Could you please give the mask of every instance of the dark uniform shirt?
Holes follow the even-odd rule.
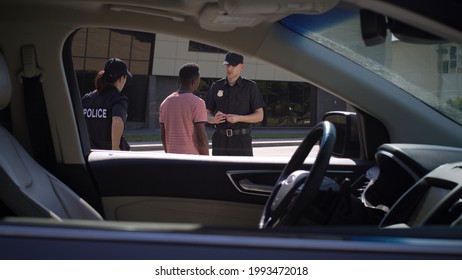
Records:
[[[214,113],[219,111],[225,114],[246,115],[253,114],[256,110],[265,106],[263,98],[255,82],[244,78],[240,77],[232,87],[228,82],[226,78],[221,79],[213,83],[206,98],[206,105],[207,109]],[[217,129],[212,137],[212,155],[228,155],[249,156],[253,156],[252,145],[252,140],[250,133],[228,136],[222,132],[227,129],[237,130],[250,128],[251,124],[242,122],[234,123],[223,122],[223,123],[214,125]]]
[[[122,94],[113,86],[108,86],[99,93],[96,90],[87,94],[82,98],[83,112],[86,120],[87,126],[90,136],[91,148],[96,149],[100,149],[111,150],[112,148],[111,134],[112,128],[112,117],[117,116],[121,117],[125,124],[127,118],[128,98]]]
[[[245,78],[239,77],[235,84],[232,86],[228,83],[226,78],[221,79],[213,83],[206,99],[206,103],[207,109],[215,113],[215,112],[220,111],[225,114],[248,115],[254,113],[256,110],[265,106],[263,98],[255,82]],[[252,124],[246,123],[231,123],[225,122],[221,124],[217,124],[217,128],[224,129],[230,128],[234,129],[243,128],[248,128]]]

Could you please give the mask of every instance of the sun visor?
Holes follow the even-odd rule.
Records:
[[[295,2],[292,0],[258,0],[248,1],[226,0],[221,0],[216,3],[208,3],[201,12],[199,18],[199,22],[202,28],[213,31],[231,31],[237,28],[244,27],[253,27],[263,22],[274,22],[292,14],[320,14],[328,11],[332,9],[338,4],[339,0],[312,0]]]

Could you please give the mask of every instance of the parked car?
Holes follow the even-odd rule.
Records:
[[[163,1],[3,0],[0,5],[0,139],[0,259],[11,259],[458,259],[462,258],[462,106],[462,24],[459,18],[462,8],[456,1],[412,1],[266,0],[244,1],[222,0]],[[82,93],[77,77],[76,33],[83,28],[109,28],[122,33],[132,31],[178,37],[237,52],[284,70],[348,103],[353,112],[338,111],[327,114],[324,120],[307,128],[306,137],[292,157],[236,157],[180,155],[144,152],[91,150],[80,99]],[[317,158],[306,158],[312,147],[319,143]]]

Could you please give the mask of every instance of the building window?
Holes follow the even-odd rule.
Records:
[[[197,42],[193,41],[189,41],[189,51],[192,52],[200,52],[213,53],[217,53],[226,54],[227,52],[227,51],[222,49],[204,44]]]
[[[151,72],[152,64],[152,56],[155,39],[155,34],[129,31],[99,28],[85,28],[80,30],[74,35],[72,50],[73,61],[82,97],[86,93],[95,90],[94,81],[96,73],[103,69],[105,62],[112,57],[116,57],[124,60],[133,75],[133,79],[129,79],[124,90],[129,99],[128,120],[136,122],[144,122],[146,113],[146,102],[148,82],[148,76]]]
[[[441,57],[442,68],[442,73],[449,74],[462,73],[462,48],[461,48],[457,46],[441,46],[439,50]]]
[[[310,84],[302,82],[269,81],[256,81],[259,88],[264,97],[266,105],[265,112],[265,117],[263,123],[264,126],[276,127],[281,126],[308,126],[312,125],[312,104],[311,100],[312,94],[316,92],[316,87]]]

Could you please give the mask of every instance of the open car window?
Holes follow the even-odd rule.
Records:
[[[201,66],[201,83],[195,94],[204,99],[213,82],[226,76],[225,68],[222,64],[227,50],[222,49],[195,41],[168,35],[104,28],[82,28],[75,33],[72,40],[72,57],[81,97],[95,89],[95,78],[108,58],[117,57],[125,61],[133,76],[127,83],[123,91],[129,100],[127,123],[125,135],[136,151],[139,144],[154,143],[153,148],[142,148],[156,152],[163,152],[160,141],[159,107],[164,98],[179,88],[178,72],[181,65],[187,62],[195,62]],[[264,109],[265,116],[262,122],[254,125],[252,136],[258,147],[274,148],[260,153],[256,151],[255,156],[291,156],[309,129],[321,120],[326,112],[337,110],[345,111],[354,109],[342,100],[333,96],[319,88],[286,71],[246,55],[242,76],[256,82],[263,96],[266,107]],[[212,125],[207,124],[210,140],[214,129]]]

